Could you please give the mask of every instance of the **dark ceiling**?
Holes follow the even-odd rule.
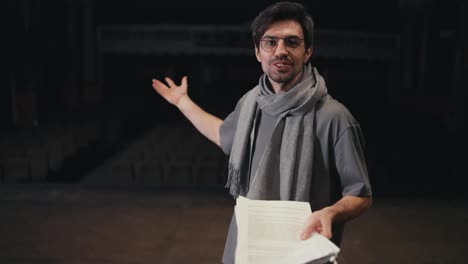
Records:
[[[140,0],[136,1],[122,0],[115,0],[110,3],[106,1],[97,1],[98,24],[152,24],[157,23],[180,24],[239,24],[248,23],[262,9],[268,5],[278,1],[257,0],[248,2],[244,1],[170,1]],[[377,0],[343,1],[334,0],[322,1],[302,1],[314,18],[317,28],[331,28],[370,31],[392,31],[397,30],[399,14],[398,1],[391,0],[375,1]]]

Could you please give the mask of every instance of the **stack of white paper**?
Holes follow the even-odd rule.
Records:
[[[326,263],[335,260],[340,250],[336,245],[320,234],[314,233],[310,239],[301,241],[300,236],[306,220],[311,213],[310,205],[306,202],[286,201],[271,201],[251,200],[240,196],[237,200],[235,209],[236,215],[238,233],[236,253],[236,264],[278,264],[282,263],[293,264],[306,263],[315,264]]]

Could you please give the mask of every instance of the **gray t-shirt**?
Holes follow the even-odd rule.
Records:
[[[362,133],[359,125],[347,108],[332,97],[328,95],[316,105],[316,137],[315,150],[318,154],[314,159],[314,174],[327,175],[329,180],[327,187],[315,186],[310,192],[319,192],[326,196],[331,196],[336,202],[342,196],[349,195],[363,197],[372,195],[363,149],[364,145]],[[256,123],[250,167],[250,176],[254,175],[260,160],[270,139],[278,117],[271,116],[262,111]],[[233,142],[239,116],[241,100],[233,112],[225,119],[220,129],[221,146],[224,152],[229,155]],[[234,263],[237,232],[235,221],[235,216],[233,216],[227,237],[223,259],[223,263]],[[332,241],[339,245],[343,226],[337,224],[334,228]],[[315,211],[322,208],[311,208]]]

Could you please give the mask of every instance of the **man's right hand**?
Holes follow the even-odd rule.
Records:
[[[170,78],[166,77],[165,80],[169,86],[156,79],[152,80],[153,84],[152,85],[155,90],[170,103],[176,106],[193,125],[206,137],[220,147],[220,127],[223,122],[224,121],[219,118],[206,112],[193,102],[189,97],[187,93],[187,77],[184,76],[179,86],[174,83]]]
[[[168,86],[162,82],[156,79],[152,79],[152,87],[164,98],[170,103],[178,107],[180,102],[181,102],[184,97],[188,97],[187,88],[188,88],[187,81],[187,76],[183,76],[182,80],[180,85],[176,85],[173,81],[173,80],[168,77],[165,78],[165,81],[170,85]]]

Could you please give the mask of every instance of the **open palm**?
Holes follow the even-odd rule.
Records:
[[[169,86],[158,80],[154,79],[151,81],[153,81],[152,86],[158,93],[170,103],[177,106],[180,101],[183,97],[187,96],[187,89],[188,87],[187,82],[187,78],[185,75],[182,79],[182,80],[180,85],[176,85],[173,80],[168,77],[165,78],[165,80]]]

